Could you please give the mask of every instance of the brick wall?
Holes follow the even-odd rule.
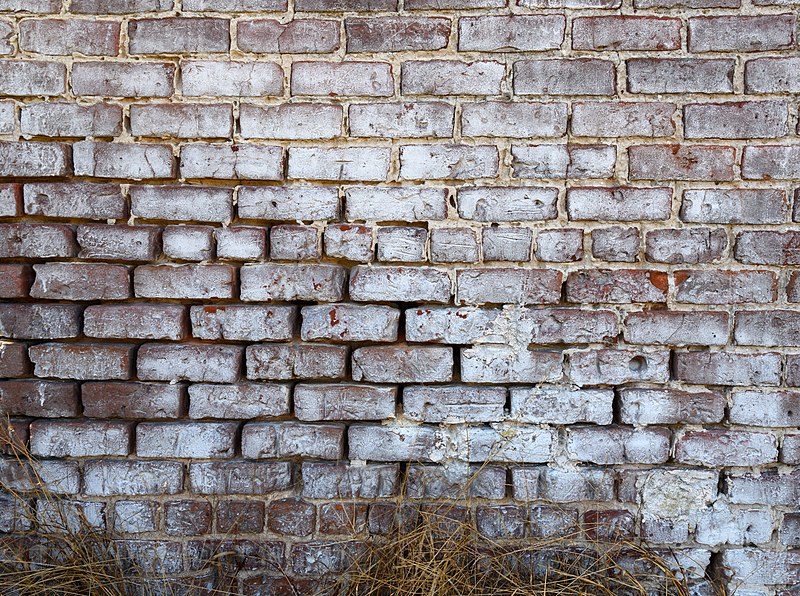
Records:
[[[43,461],[46,477],[101,524],[127,535],[131,552],[160,557],[168,574],[190,573],[222,537],[230,548],[273,555],[306,587],[326,564],[336,570],[343,515],[379,534],[401,483],[413,499],[451,496],[486,459],[473,488],[479,525],[497,534],[499,515],[517,520],[508,537],[553,535],[602,521],[666,548],[718,577],[725,567],[742,596],[774,594],[800,579],[800,272],[798,100],[800,67],[794,0],[466,0],[252,0],[0,0],[0,337],[0,408]],[[244,589],[265,594],[282,585],[265,569],[245,569]],[[0,475],[13,481],[20,470],[3,458]]]

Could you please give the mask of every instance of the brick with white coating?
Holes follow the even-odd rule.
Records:
[[[562,274],[554,270],[511,268],[493,268],[491,269],[467,269],[458,271],[456,281],[457,290],[455,303],[475,305],[491,303],[510,304],[545,304],[558,302],[561,296]]]
[[[461,381],[476,383],[536,383],[561,381],[563,376],[562,363],[563,356],[560,352],[545,350],[531,350],[524,348],[517,348],[510,346],[485,344],[461,349]]]
[[[347,279],[347,270],[341,266],[324,264],[316,265],[305,265],[253,264],[242,267],[240,271],[241,287],[241,298],[245,301],[283,301],[304,300],[326,302],[336,302],[344,299],[344,289]]]
[[[481,51],[485,52],[500,51],[504,52],[515,51],[539,51],[559,49],[564,39],[565,19],[562,15],[524,15],[463,17],[459,19],[459,51]]]
[[[454,119],[454,107],[444,102],[415,102],[406,103],[350,104],[348,116],[350,135],[355,137],[382,138],[417,138],[432,137],[447,138],[453,135]]]
[[[250,419],[281,416],[289,413],[290,389],[287,385],[270,384],[242,383],[237,385],[194,384],[189,387],[189,417],[196,419],[212,418],[217,419]]]
[[[340,379],[345,376],[348,348],[343,346],[316,344],[255,344],[247,347],[246,354],[247,378],[252,379],[280,380],[301,379]]]
[[[670,379],[669,365],[670,357],[669,351],[610,349],[593,349],[569,353],[569,379],[578,386],[593,385],[617,385],[634,382],[645,382],[664,383]]]
[[[461,95],[470,95],[491,96],[500,94],[502,84],[506,76],[505,67],[502,63],[494,61],[465,62],[450,60],[435,60],[417,61],[411,60],[403,63],[402,74],[401,93],[408,95],[433,95],[438,96]]]
[[[144,422],[136,426],[136,455],[141,458],[221,459],[234,457],[234,440],[239,425],[235,422]]]
[[[190,60],[182,62],[181,69],[182,92],[185,96],[192,97],[206,96],[211,97],[256,97],[282,95],[284,87],[284,72],[278,64],[266,61],[253,62]]]
[[[506,401],[506,389],[501,387],[485,387],[466,385],[429,386],[414,385],[403,388],[403,413],[407,418],[421,422],[454,424],[468,422],[492,422],[504,420],[504,408]]]
[[[242,455],[249,459],[255,459],[302,456],[302,457],[339,460],[343,454],[345,426],[336,424],[313,424],[290,422],[288,423],[247,423],[242,429]]]
[[[297,384],[294,390],[294,410],[297,418],[304,421],[357,420],[383,420],[395,417],[397,388],[392,386],[378,386],[350,383],[340,384]]]
[[[405,145],[400,148],[400,178],[406,180],[460,180],[497,177],[499,170],[499,155],[496,147],[488,145]]]
[[[400,383],[445,382],[452,380],[453,374],[453,349],[449,347],[423,347],[419,346],[399,347],[389,347],[378,346],[357,348],[352,353],[352,375],[354,380],[379,383]]]
[[[244,350],[240,346],[220,345],[165,344],[149,343],[139,348],[137,360],[138,377],[143,380],[166,381],[188,380],[198,382],[233,383],[238,379],[242,363]]]
[[[291,306],[245,305],[226,305],[192,306],[190,312],[193,337],[206,340],[254,341],[273,341],[288,340],[292,338],[297,318],[297,309]]]
[[[54,457],[127,456],[130,452],[133,425],[128,422],[118,422],[104,421],[93,422],[69,420],[60,421],[50,420],[40,420],[32,423],[31,432],[31,451],[34,455]]]
[[[390,149],[382,147],[291,147],[288,152],[288,161],[287,178],[329,181],[386,181],[389,171]]]
[[[762,353],[748,354],[728,352],[678,352],[674,355],[673,372],[675,379],[695,384],[744,386],[755,385],[779,385],[781,372],[781,356],[777,353]]]
[[[86,140],[73,144],[73,165],[75,174],[100,178],[128,178],[136,180],[171,178],[176,174],[175,158],[171,146],[160,144],[145,144],[98,142]]]
[[[246,139],[268,139],[305,140],[330,139],[340,136],[342,131],[343,110],[341,106],[315,103],[294,103],[271,106],[259,106],[245,103],[239,109],[239,119],[242,137]]]
[[[512,170],[514,178],[548,179],[587,178],[609,178],[613,176],[616,160],[616,147],[607,145],[512,145]]]
[[[392,67],[389,63],[379,62],[307,62],[299,61],[292,64],[291,81],[291,92],[293,96],[301,95],[333,97],[338,96],[388,97],[394,94],[394,84]]]
[[[428,267],[409,267],[397,266],[369,267],[360,265],[353,268],[351,273],[349,290],[351,299],[358,302],[379,301],[404,302],[432,302],[445,303],[449,301],[451,294],[451,281],[447,271]]]
[[[602,389],[577,389],[556,385],[542,385],[534,388],[516,387],[510,389],[510,421],[540,424],[559,424],[592,423],[607,425],[612,423],[614,394],[612,390]]]
[[[347,342],[354,341],[378,341],[393,342],[397,340],[400,311],[395,308],[384,306],[341,304],[332,304],[324,306],[307,306],[302,308],[301,313],[302,318],[301,337],[304,341],[315,340],[326,340]]]

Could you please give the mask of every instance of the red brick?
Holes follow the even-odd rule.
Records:
[[[0,224],[0,258],[35,258],[74,257],[77,252],[77,246],[75,242],[75,232],[71,226],[55,224],[35,224],[13,223],[9,224]]]
[[[628,148],[629,160],[629,175],[632,180],[698,180],[721,181],[734,180],[735,149],[733,147],[692,145],[635,145]]]
[[[82,54],[92,56],[117,56],[119,51],[120,24],[111,21],[93,20],[26,19],[19,22],[19,45],[21,50],[50,55],[63,55]]]
[[[756,146],[750,145],[744,147],[742,159],[742,178],[749,180],[788,180],[800,177],[800,145],[788,145]]]
[[[674,272],[676,291],[676,301],[694,304],[731,304],[754,303],[768,303],[776,301],[778,280],[774,273],[767,271],[723,271],[679,270]]]
[[[226,345],[174,344],[148,343],[139,348],[137,363],[138,376],[140,380],[166,381],[187,380],[196,382],[233,383],[238,380],[244,354],[244,347]]]
[[[229,19],[173,17],[169,18],[131,20],[128,25],[129,49],[130,54],[153,54],[212,53],[227,52],[230,48]]]
[[[694,384],[745,386],[754,385],[759,386],[778,385],[781,377],[781,355],[777,353],[748,354],[728,352],[675,352],[673,359],[673,374],[675,379]]]
[[[6,422],[0,423],[0,433],[2,433],[3,439],[0,443],[0,454],[16,456],[17,454],[22,453],[28,448],[29,436],[29,427],[30,423],[29,419],[15,419],[11,418]]]
[[[359,533],[364,531],[367,525],[368,505],[364,503],[326,503],[319,506],[319,533],[329,535],[345,535],[350,536],[355,533]]]
[[[67,74],[65,65],[57,62],[36,61],[15,59],[17,60],[0,60],[0,94],[7,96],[55,96],[63,94],[66,89]]]
[[[623,16],[584,17],[574,19],[572,25],[572,48],[578,50],[619,51],[632,50],[636,51],[647,50],[651,51],[680,49],[682,23],[680,19],[668,18]]]
[[[0,3],[0,11],[7,12],[23,12],[40,14],[49,13],[58,13],[62,7],[61,0],[3,0]]]
[[[173,9],[172,0],[72,0],[70,7],[70,11],[75,13],[90,14],[125,14],[145,12],[164,11]]]
[[[128,268],[119,265],[82,263],[49,263],[32,266],[37,276],[30,291],[31,297],[38,298],[82,301],[95,300],[123,300],[130,297],[130,285]]]
[[[0,341],[0,378],[8,378],[25,377],[29,375],[31,367],[28,357],[27,344],[19,343],[15,343],[4,341]]]
[[[237,24],[237,42],[239,49],[244,52],[261,53],[301,54],[314,53],[327,53],[336,51],[339,47],[339,23],[333,20],[313,19],[297,19],[284,23],[274,19],[260,19],[256,20],[240,20]]]
[[[161,228],[153,226],[101,225],[78,225],[77,234],[77,239],[81,249],[78,255],[81,259],[100,260],[113,260],[137,262],[155,261],[161,249]]]
[[[787,300],[790,302],[800,302],[800,272],[791,272],[791,274],[788,281],[786,290],[787,296]]]
[[[52,377],[65,379],[92,380],[116,379],[125,380],[131,377],[135,347],[126,345],[102,344],[80,344],[45,343],[32,346],[29,350],[29,356],[35,367],[34,372],[37,377]]]
[[[634,537],[636,523],[633,514],[626,510],[590,510],[585,512],[583,518],[584,530],[589,540],[608,542],[630,539]]]
[[[720,51],[743,52],[773,50],[788,48],[794,45],[797,20],[795,14],[780,14],[782,15],[693,17],[688,20],[688,48],[690,52],[701,52]]]
[[[438,50],[447,46],[451,27],[449,19],[437,17],[405,17],[390,16],[386,17],[358,18],[346,18],[345,23],[348,53],[367,52],[388,52],[430,50]]]
[[[166,534],[176,536],[194,536],[210,532],[212,520],[212,505],[206,501],[180,500],[182,501],[169,501],[164,504],[164,522]]]
[[[499,505],[497,506],[477,506],[475,513],[475,519],[478,532],[483,536],[490,539],[501,539],[522,538],[525,530],[526,509],[512,505]]]
[[[160,419],[177,418],[185,415],[185,388],[180,385],[132,382],[88,382],[81,385],[81,398],[84,416],[93,418]]]
[[[80,332],[80,320],[82,307],[78,305],[60,304],[0,304],[0,336],[15,339],[49,339],[77,337]]]
[[[36,420],[31,425],[31,451],[34,455],[54,457],[66,457],[127,456],[130,452],[133,424],[128,422],[121,422],[74,420],[57,421],[51,420]]]
[[[72,90],[75,95],[113,97],[170,97],[174,90],[175,66],[169,63],[117,62],[76,62],[72,68]]]
[[[614,62],[588,58],[578,59],[558,59],[522,60],[514,63],[514,93],[518,95],[614,95],[616,86]]]
[[[52,381],[24,380],[5,380],[0,382],[0,414],[7,416],[27,416],[39,418],[49,418],[72,417],[80,414],[78,383],[67,383]],[[0,343],[0,357],[4,357],[4,349]]]
[[[587,303],[615,303],[666,302],[668,286],[667,274],[659,271],[633,270],[608,270],[596,269],[570,273],[565,283],[566,293],[568,302]]]
[[[326,12],[392,12],[397,10],[397,0],[297,0],[294,10],[301,11]]]
[[[800,264],[800,232],[794,231],[783,232],[773,231],[747,231],[737,234],[734,255],[737,261],[748,264],[789,265],[795,265]]]
[[[800,75],[797,74],[800,67],[800,57],[789,56],[791,57],[770,57],[748,60],[745,64],[745,89],[747,93],[800,93]]]
[[[136,304],[122,304],[118,305],[91,305],[84,310],[84,334],[89,337],[120,339],[165,339],[180,340],[188,334],[188,323],[185,309],[182,305]]]
[[[0,264],[0,298],[22,298],[27,297],[34,277],[32,269],[29,265],[9,264]]]
[[[218,502],[216,512],[216,528],[219,533],[228,534],[241,534],[260,533],[264,530],[265,510],[265,503],[259,501],[227,500]]]
[[[233,298],[236,287],[236,268],[229,265],[182,265],[178,266],[164,265],[147,265],[137,267],[134,272],[134,292],[137,297],[151,298],[186,299]]]
[[[287,7],[287,0],[183,0],[183,11],[190,11],[231,12],[256,12],[285,11]]]
[[[270,531],[281,535],[300,536],[309,536],[315,530],[316,516],[316,506],[299,499],[290,498],[273,501],[267,511],[267,526]]]

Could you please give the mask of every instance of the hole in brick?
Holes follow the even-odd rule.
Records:
[[[636,356],[630,360],[629,364],[629,368],[631,372],[639,373],[644,372],[647,368],[647,362],[645,358],[641,356]]]

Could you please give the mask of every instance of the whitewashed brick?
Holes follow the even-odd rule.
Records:
[[[352,147],[334,148],[312,147],[290,147],[289,151],[288,164],[288,178],[293,179],[357,181],[383,181],[387,179],[389,169],[390,149],[380,147]]]

